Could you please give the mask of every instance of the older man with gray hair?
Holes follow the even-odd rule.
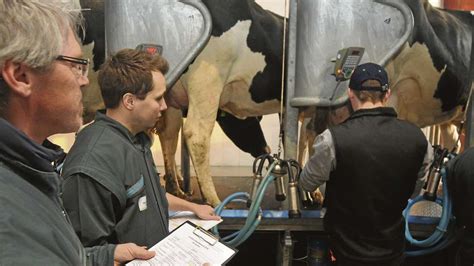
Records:
[[[55,170],[55,163],[64,152],[46,139],[53,134],[73,132],[77,131],[82,123],[81,87],[88,84],[87,72],[89,60],[82,58],[82,52],[75,33],[81,26],[80,7],[67,1],[53,0],[0,0],[0,209],[0,265],[108,265],[122,263],[135,258],[149,259],[155,254],[134,244],[108,245],[84,249],[76,235],[63,208],[60,190],[60,179]]]

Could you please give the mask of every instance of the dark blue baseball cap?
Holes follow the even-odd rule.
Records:
[[[353,90],[361,91],[362,90],[377,91],[381,91],[383,92],[388,91],[389,87],[388,82],[388,76],[384,68],[378,64],[372,63],[365,63],[356,67],[352,75],[350,80],[349,87]],[[376,87],[370,86],[362,86],[363,83],[368,80],[376,80],[380,82],[380,86]]]

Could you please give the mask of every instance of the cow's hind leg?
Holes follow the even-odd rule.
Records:
[[[459,135],[457,126],[451,122],[447,122],[439,125],[441,135],[442,145],[443,147],[448,149],[449,150],[453,150],[453,148],[455,152],[459,152],[461,150],[461,146],[458,142]]]
[[[217,206],[220,202],[213,181],[210,170],[210,140],[217,114],[219,101],[223,86],[220,82],[210,77],[218,77],[218,74],[212,72],[212,67],[205,73],[195,73],[194,77],[198,80],[192,80],[188,89],[189,107],[186,121],[183,127],[183,133],[196,174],[198,183],[203,200],[213,206]],[[203,80],[199,78],[207,77]]]
[[[180,128],[182,127],[182,115],[181,110],[170,107],[164,113],[163,117],[157,126],[157,132],[159,136],[165,165],[165,175],[164,175],[166,191],[181,198],[187,198],[181,187],[183,179],[177,168],[175,158]]]
[[[217,112],[217,107],[215,113],[209,117],[203,118],[198,118],[192,114],[191,109],[183,127],[184,133],[190,156],[192,160],[194,168],[196,172],[198,183],[203,200],[207,203],[213,206],[217,206],[221,201],[217,195],[210,171],[210,139],[215,121],[215,116]]]

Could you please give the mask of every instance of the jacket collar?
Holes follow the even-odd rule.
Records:
[[[127,128],[119,122],[106,115],[106,111],[103,109],[96,112],[95,121],[103,125],[105,125],[111,128],[134,144],[140,144],[140,146],[151,147],[151,141],[149,137],[143,132],[133,135],[128,128]]]
[[[23,132],[16,128],[3,118],[0,118],[0,158],[1,158],[9,162],[17,162],[28,166],[34,169],[44,172],[54,172],[54,163],[59,159],[64,156],[64,152],[59,146],[55,145],[46,139],[41,146],[32,140]]]
[[[349,120],[360,117],[365,116],[384,116],[397,117],[397,113],[396,113],[395,109],[394,109],[390,107],[378,107],[376,108],[364,109],[360,109],[354,112],[347,120]]]

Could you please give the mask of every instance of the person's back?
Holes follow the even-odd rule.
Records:
[[[416,180],[427,149],[427,141],[420,129],[410,123],[398,120],[395,111],[391,108],[380,107],[372,109],[361,109],[357,111],[346,121],[342,124],[330,129],[335,144],[336,162],[337,167],[331,174],[330,179],[327,184],[325,203],[327,210],[325,218],[325,227],[337,240],[332,243],[341,252],[345,252],[344,256],[351,257],[356,260],[365,260],[370,261],[371,257],[388,260],[400,256],[404,246],[404,223],[402,212],[415,187]]]
[[[404,220],[402,212],[410,196],[419,192],[424,182],[424,174],[431,157],[431,147],[420,129],[405,121],[398,120],[396,110],[384,106],[390,95],[387,72],[380,66],[370,62],[357,67],[351,77],[348,92],[348,97],[354,112],[346,121],[323,132],[315,141],[314,148],[315,152],[303,169],[300,180],[300,187],[307,191],[313,191],[323,183],[327,183],[324,204],[327,208],[324,220],[325,230],[329,233],[331,246],[337,261],[337,265],[400,265],[403,260],[404,242]]]

